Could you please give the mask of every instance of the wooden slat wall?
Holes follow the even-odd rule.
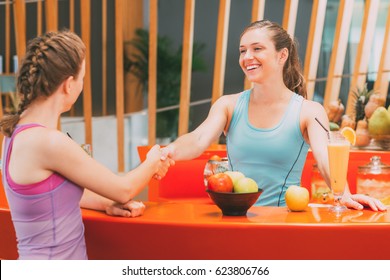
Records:
[[[229,22],[231,1],[229,0],[221,0],[220,2],[218,16],[217,36],[215,53],[214,70],[213,78],[212,99],[212,104],[221,96],[223,95],[224,85],[225,72],[226,56],[227,47],[228,31],[228,26]]]
[[[354,0],[341,0],[339,6],[333,47],[331,55],[324,97],[324,106],[328,105],[330,101],[338,99],[352,15],[354,8]],[[186,0],[185,7],[183,38],[183,57],[181,78],[179,135],[188,132],[191,77],[194,24],[195,0]],[[353,112],[351,93],[356,86],[362,86],[365,82],[370,52],[380,0],[366,0],[365,5],[364,20],[353,73],[347,107],[347,113]],[[328,0],[314,0],[313,5],[305,59],[304,73],[307,83],[309,100],[313,98],[325,16]],[[149,29],[149,68],[148,117],[149,133],[148,140],[150,145],[154,144],[156,139],[157,52],[158,16],[158,0],[150,0]],[[212,94],[212,103],[223,94],[229,19],[230,13],[231,0],[220,0],[219,6]],[[90,39],[91,0],[80,0],[81,36],[87,48],[86,71],[83,96],[84,102],[85,134],[85,143],[92,143],[92,109]],[[124,114],[125,110],[124,89],[124,76],[122,64],[116,62],[116,107],[118,146],[118,172],[124,171]],[[381,57],[376,81],[374,86],[380,93],[384,100],[387,96],[390,73],[390,7],[388,9],[386,28]],[[16,47],[16,52],[19,59],[24,55],[26,46],[26,4],[24,0],[13,0],[13,5]],[[123,41],[127,39],[128,26],[123,25],[124,16],[128,16],[125,11],[128,3],[123,0],[115,0],[115,61],[123,61]],[[107,0],[102,0],[102,6],[103,16],[102,20],[103,48],[102,56],[103,66],[102,80],[103,92],[103,115],[107,114],[106,70],[107,50]],[[285,4],[282,24],[288,31],[290,35],[294,35],[299,0],[286,0]],[[58,30],[58,0],[45,0],[45,14],[46,30]],[[11,1],[7,0],[6,8],[5,39],[5,73],[10,73],[10,9]],[[265,0],[253,0],[251,21],[258,20],[264,18]],[[37,34],[42,33],[42,1],[37,1]],[[74,9],[74,0],[68,0],[70,9],[69,20],[69,29],[74,31],[75,14]],[[244,85],[245,90],[252,86],[246,79]]]
[[[291,37],[294,37],[295,27],[298,8],[299,0],[286,0],[285,3],[284,9],[283,22],[282,24],[283,28],[287,30]]]
[[[356,55],[352,80],[350,84],[350,90],[346,110],[347,115],[352,115],[354,111],[354,107],[355,103],[353,90],[354,92],[358,88],[362,88],[366,82],[366,78],[368,67],[368,63],[371,52],[370,52],[373,41],[373,36],[374,36],[378,12],[379,10],[379,0],[368,0],[365,4],[365,8],[363,21],[361,30],[361,35]]]
[[[252,11],[251,22],[255,22],[256,21],[261,20],[264,18],[265,0],[254,0],[252,4]],[[246,90],[252,87],[253,86],[251,82],[250,83],[246,76],[244,80],[244,90]]]
[[[315,81],[316,77],[320,53],[321,45],[323,30],[325,19],[327,0],[315,0],[313,4],[310,25],[307,44],[306,51],[304,70],[304,77],[306,81],[307,89],[307,98],[311,101],[313,98],[315,87]]]
[[[377,78],[374,85],[374,89],[378,91],[380,95],[382,100],[386,100],[389,85],[390,75],[390,7],[388,7],[387,19],[386,24],[382,50],[380,62],[378,67],[378,71]]]
[[[90,11],[90,0],[80,0],[81,22],[81,36],[84,43],[86,47],[86,62],[84,82],[83,95],[83,108],[84,112],[85,132],[85,143],[92,144],[92,103],[91,80],[91,63],[90,40],[90,32],[91,28],[90,23],[91,16]]]
[[[182,64],[181,76],[180,97],[179,117],[178,132],[179,136],[184,134],[188,132],[189,114],[190,101],[191,91],[191,74],[192,64],[193,42],[193,37],[195,5],[195,0],[186,0],[185,3],[184,24],[183,35]]]
[[[149,145],[154,145],[156,140],[156,109],[157,87],[157,38],[158,16],[158,0],[150,0],[150,12],[149,16],[150,20],[149,25],[149,65],[148,76],[149,74],[148,83],[148,141]]]
[[[123,28],[122,30],[123,22],[123,0],[115,0],[115,58],[117,63],[115,68],[116,74],[116,110],[117,128],[117,132],[118,172],[124,172],[125,163],[124,162],[124,89],[123,66]]]
[[[46,32],[49,31],[57,31],[58,29],[58,0],[45,0],[45,5],[46,25]]]
[[[336,25],[335,35],[329,68],[328,73],[324,99],[324,106],[327,107],[330,101],[339,99],[339,94],[341,82],[341,77],[343,69],[348,40],[348,38],[353,10],[354,0],[345,0],[340,2],[340,3]]]

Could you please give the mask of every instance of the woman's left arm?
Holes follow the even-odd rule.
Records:
[[[118,203],[111,200],[91,191],[88,189],[84,189],[84,192],[80,202],[80,207],[88,209],[98,210],[99,211],[103,211],[107,214],[112,216],[133,217],[141,216],[145,210],[145,206],[142,202],[138,201],[132,200],[124,204]]]
[[[319,169],[326,183],[330,188],[330,182],[327,146],[327,132],[321,127],[320,122],[325,128],[329,128],[329,121],[322,105],[316,102],[305,100],[302,105],[301,122],[301,127],[304,135],[310,146]],[[388,208],[377,199],[365,195],[357,194],[351,194],[347,183],[344,194],[341,202],[349,208],[360,210],[366,205],[375,211],[384,211]]]

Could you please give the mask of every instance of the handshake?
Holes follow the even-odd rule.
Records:
[[[167,173],[170,166],[174,166],[175,165],[175,161],[171,158],[172,154],[168,146],[163,148],[162,148],[158,145],[154,145],[149,151],[146,156],[146,161],[149,161],[152,165],[154,169],[154,173],[153,178],[159,180],[163,178],[166,174]]]

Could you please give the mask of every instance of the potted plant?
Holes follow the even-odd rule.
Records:
[[[157,49],[157,108],[163,108],[179,104],[180,94],[180,88],[182,56],[182,45],[175,50],[171,39],[166,36],[158,36]],[[131,72],[138,80],[138,84],[143,90],[147,92],[148,83],[149,51],[149,34],[148,30],[141,29],[137,29],[135,37],[133,40],[125,42],[125,50],[128,44],[136,51],[124,54],[124,66],[125,72]],[[177,138],[178,122],[178,108],[161,112],[157,114],[157,129],[156,133],[157,137],[162,138],[168,137],[172,139]],[[194,43],[193,48],[192,71],[206,71],[206,64],[201,55],[205,47],[205,44]]]

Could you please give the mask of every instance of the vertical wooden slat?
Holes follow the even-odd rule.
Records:
[[[373,36],[374,36],[377,17],[379,10],[379,0],[367,0],[365,3],[365,7],[364,16],[362,24],[361,33],[360,39],[356,55],[352,80],[350,84],[350,90],[347,103],[346,110],[346,114],[351,115],[354,113],[355,100],[353,91],[355,91],[357,87],[362,88],[366,80],[366,73],[368,68],[368,64],[370,53],[371,47],[373,43]]]
[[[182,64],[181,75],[180,98],[179,119],[178,136],[182,135],[188,132],[189,116],[190,103],[191,89],[191,74],[192,64],[193,42],[194,20],[195,0],[186,0],[185,3],[184,24],[183,35]]]
[[[10,47],[11,21],[10,6],[11,0],[6,0],[5,9],[5,55],[4,59],[5,63],[5,73],[9,73],[10,71]]]
[[[306,81],[307,87],[307,98],[312,101],[315,87],[315,80],[316,78],[319,59],[323,31],[326,11],[327,0],[315,0],[313,3],[311,17],[310,25],[307,44],[306,51],[304,69],[304,77]]]
[[[149,18],[150,19],[149,26],[149,65],[148,74],[149,76],[148,81],[148,141],[149,145],[154,145],[156,140],[156,108],[157,86],[157,48],[158,14],[158,0],[149,0],[150,7]]]
[[[328,72],[324,98],[324,106],[327,107],[330,102],[339,98],[339,93],[341,82],[341,77],[343,69],[344,63],[348,40],[348,36],[352,17],[354,0],[345,0],[340,2],[338,13],[334,40]]]
[[[69,30],[73,32],[74,32],[74,25],[75,21],[74,8],[75,7],[74,0],[69,0]]]
[[[253,0],[252,9],[252,13],[251,20],[252,22],[260,20],[264,18],[265,0]]]
[[[123,31],[122,27],[123,23],[123,0],[115,0],[115,40],[116,82],[116,107],[117,129],[118,160],[118,172],[124,172],[124,107],[124,89],[123,66]]]
[[[286,0],[285,2],[283,18],[283,22],[282,25],[285,30],[289,33],[291,37],[294,37],[295,27],[298,8],[299,0]]]
[[[46,0],[45,3],[46,26],[46,32],[49,31],[57,31],[58,29],[58,0]]]
[[[253,0],[251,22],[254,22],[260,20],[264,18],[265,0]],[[253,86],[251,82],[245,76],[244,83],[244,90],[246,90],[252,87]]]
[[[74,32],[74,25],[75,21],[74,10],[75,5],[74,4],[74,0],[69,0],[69,30],[73,32]],[[70,110],[70,116],[74,116],[75,114],[75,109],[74,104]]]
[[[84,82],[83,95],[83,105],[85,128],[85,143],[92,144],[92,104],[91,81],[91,68],[90,63],[91,63],[90,40],[90,33],[91,29],[90,22],[90,0],[80,0],[81,22],[81,33],[82,39],[86,47],[86,62]]]
[[[24,55],[26,51],[26,22],[25,1],[23,0],[15,0],[14,3],[14,15],[15,29],[16,51],[19,61],[19,63],[21,59]]]
[[[102,115],[105,116],[107,115],[107,0],[102,0]]]
[[[136,30],[143,27],[143,0],[134,0],[130,1],[124,1],[123,17],[129,20],[124,21],[123,27],[124,41],[126,42],[130,41],[135,38]],[[141,111],[143,108],[143,88],[139,85],[139,80],[133,73],[126,72],[124,76],[125,90],[125,113],[129,113]],[[132,54],[139,53],[139,51],[133,46],[129,44],[125,44],[124,53],[129,56]]]
[[[390,7],[388,7],[388,11],[386,24],[383,43],[380,61],[378,68],[377,78],[374,85],[374,89],[378,91],[380,95],[382,100],[386,100],[389,85],[390,75]]]
[[[42,1],[40,0],[38,1],[37,2],[37,36],[38,36],[42,34]]]
[[[223,95],[224,87],[226,57],[229,23],[231,0],[220,0],[219,10],[218,15],[218,19],[217,34],[215,55],[214,68],[213,78],[212,99],[212,104],[221,96]]]

